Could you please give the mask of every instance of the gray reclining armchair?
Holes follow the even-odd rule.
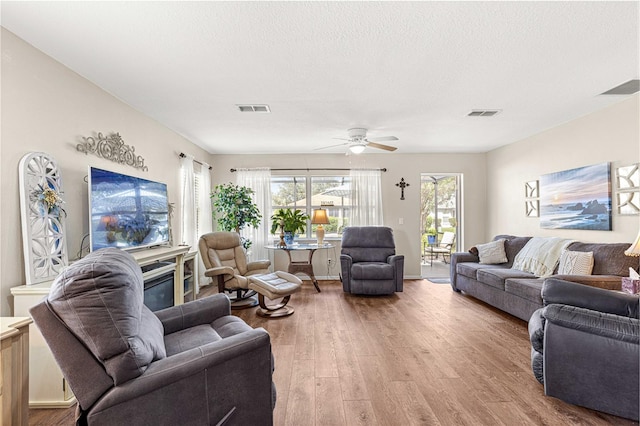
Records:
[[[343,232],[340,258],[343,290],[348,293],[373,295],[390,294],[403,291],[403,277],[404,255],[396,255],[393,231],[390,227],[376,226],[364,226],[362,227],[346,227]]]
[[[240,319],[231,315],[228,296],[220,294],[152,313],[143,303],[143,280],[140,268],[131,255],[118,249],[111,248],[95,251],[67,268],[54,283],[48,298],[30,310],[34,321],[42,333],[78,402],[77,425],[271,425],[276,394],[272,381],[273,362],[269,334],[263,329],[253,329]]]
[[[543,284],[542,295],[545,306],[534,312],[528,324],[531,343],[531,362],[534,375],[544,386],[545,394],[567,402],[638,421],[639,415],[640,387],[639,383],[640,337],[639,296],[589,286],[549,277]]]

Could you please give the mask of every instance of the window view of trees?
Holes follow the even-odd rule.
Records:
[[[329,217],[330,224],[324,225],[325,237],[340,237],[343,228],[347,226],[350,202],[350,188],[348,176],[272,176],[271,182],[272,200],[272,213],[281,208],[288,208],[299,209],[311,217],[314,209],[321,208],[326,209]],[[317,225],[310,224],[306,227],[307,231],[303,237],[314,238]]]
[[[440,235],[446,231],[456,232],[457,222],[456,202],[457,188],[457,176],[431,176],[423,175],[421,182],[421,233],[423,236],[423,241],[427,241],[427,235]]]

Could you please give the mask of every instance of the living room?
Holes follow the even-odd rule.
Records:
[[[638,77],[638,21],[628,29],[622,16],[637,16],[637,3],[610,5],[592,1],[598,13],[609,13],[620,23],[597,31],[614,33],[609,41],[590,52],[596,59],[586,64],[565,63],[563,74],[551,74],[539,69],[540,79],[519,81],[522,86],[550,86],[558,90],[580,76],[589,81],[597,81],[572,110],[573,117],[551,120],[554,125],[533,129],[522,137],[491,149],[458,151],[452,148],[405,150],[401,133],[397,153],[374,153],[369,149],[362,154],[346,156],[344,150],[321,154],[314,148],[339,142],[328,139],[286,152],[272,152],[266,147],[251,153],[236,153],[228,147],[238,144],[233,140],[219,140],[220,149],[207,149],[125,102],[125,93],[110,92],[83,77],[83,70],[73,70],[28,43],[5,27],[3,15],[2,42],[2,105],[0,245],[0,311],[6,316],[12,314],[11,288],[25,284],[18,167],[21,157],[30,152],[46,152],[57,160],[63,174],[68,250],[72,259],[81,250],[83,237],[88,232],[87,167],[91,165],[166,183],[170,202],[179,205],[180,183],[179,154],[186,153],[212,166],[212,185],[236,181],[231,168],[269,167],[274,168],[387,168],[381,177],[385,224],[393,228],[398,253],[405,255],[405,278],[420,279],[420,173],[462,173],[464,187],[462,203],[460,251],[488,241],[498,234],[554,236],[592,242],[632,242],[640,227],[638,216],[612,214],[612,231],[540,229],[539,218],[525,216],[524,184],[545,174],[605,162],[611,163],[612,179],[615,168],[636,163],[640,160],[640,94],[605,96],[599,94],[617,85]],[[85,137],[95,136],[97,132],[120,134],[127,145],[135,146],[135,153],[144,157],[148,172],[143,172],[76,151],[76,145]],[[343,123],[334,122],[336,128],[322,131],[340,138],[357,118],[342,117]],[[119,64],[105,52],[97,63],[116,74]],[[180,225],[184,219],[177,208],[173,220],[175,241],[181,241]],[[376,122],[380,135],[396,133],[383,119]],[[608,68],[617,68],[615,78],[605,82],[599,76]],[[409,183],[402,201],[396,184],[402,179]],[[495,105],[507,100],[485,100],[494,105],[469,105],[468,109]],[[536,63],[535,56],[527,67],[543,69],[546,63]],[[377,95],[373,89],[361,102],[373,102]],[[83,44],[71,35],[68,43]],[[289,123],[291,133],[296,133],[296,123]],[[326,275],[338,277],[337,268]],[[130,96],[145,97],[141,86],[141,92]],[[553,105],[548,104],[548,112],[553,115]],[[497,105],[507,112],[508,104]],[[155,84],[151,75],[147,84]],[[429,122],[426,112],[422,121]]]

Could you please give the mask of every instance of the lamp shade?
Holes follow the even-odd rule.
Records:
[[[624,253],[628,256],[632,256],[636,257],[640,256],[640,231],[634,242]]]
[[[315,209],[312,216],[311,223],[314,224],[330,224],[326,209]]]

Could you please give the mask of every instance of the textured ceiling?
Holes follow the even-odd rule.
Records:
[[[212,153],[319,153],[345,151],[344,146],[318,152],[314,149],[338,143],[351,127],[368,127],[370,137],[394,135],[401,140],[390,143],[403,153],[434,152],[484,152],[519,140],[623,100],[625,96],[598,96],[603,92],[626,81],[640,77],[639,2],[89,2],[1,2],[1,22],[4,27],[136,109],[148,115]],[[235,104],[269,104],[272,114],[239,113]],[[491,118],[466,116],[472,109],[500,109],[501,113]]]

